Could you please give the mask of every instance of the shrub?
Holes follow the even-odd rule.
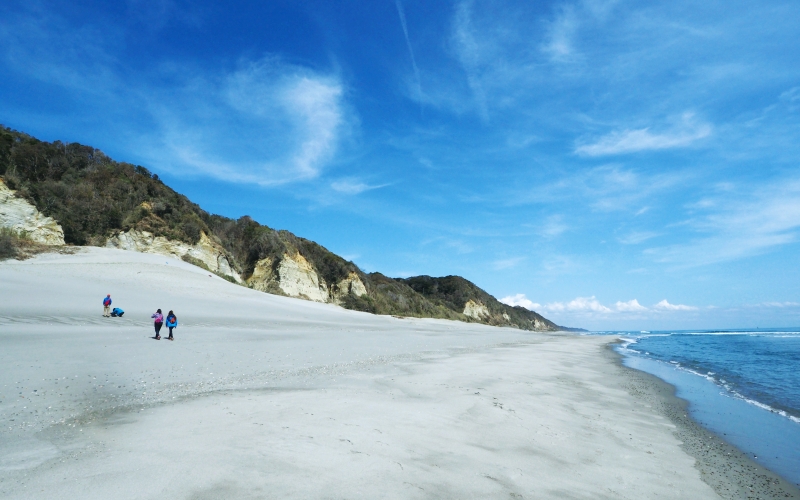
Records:
[[[0,259],[16,258],[18,254],[18,239],[15,233],[8,229],[0,228]]]

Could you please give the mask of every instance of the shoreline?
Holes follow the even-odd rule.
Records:
[[[623,365],[624,356],[614,349],[619,341],[607,343],[604,350],[629,381],[629,391],[636,398],[653,407],[675,425],[675,434],[682,443],[680,448],[697,460],[696,467],[700,472],[702,479],[723,498],[754,498],[765,499],[800,498],[800,489],[779,475],[754,461],[744,452],[693,419],[688,410],[689,402],[676,396],[676,387],[652,374]]]

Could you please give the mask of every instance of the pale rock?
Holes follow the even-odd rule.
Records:
[[[272,269],[273,261],[271,258],[264,258],[256,263],[253,273],[247,281],[247,285],[252,288],[266,293],[269,290],[271,282],[275,281],[275,277]]]
[[[465,304],[463,314],[474,319],[481,320],[485,318],[490,316],[488,309],[484,304],[470,300]]]
[[[348,276],[340,281],[331,292],[331,298],[334,303],[340,304],[348,294],[352,294],[358,297],[368,294],[366,288],[357,273],[351,272]]]
[[[10,229],[21,235],[26,236],[35,242],[46,245],[65,245],[63,229],[55,220],[40,213],[36,207],[23,198],[17,197],[14,191],[8,188],[0,178],[0,227]]]
[[[278,289],[288,296],[307,299],[318,302],[341,304],[345,296],[351,293],[357,296],[365,295],[367,290],[357,273],[353,272],[333,286],[329,288],[328,284],[318,274],[312,264],[305,259],[301,254],[297,253],[293,255],[284,254],[277,267],[277,273],[273,270],[276,266],[273,259],[268,257],[258,261],[254,267],[253,273],[247,281],[248,286],[256,290],[268,292]]]
[[[300,297],[317,302],[328,302],[329,296],[327,285],[319,277],[312,265],[300,254],[296,253],[295,255],[285,255],[280,264],[278,269],[279,279],[279,288],[287,295],[293,297]]]
[[[107,240],[106,247],[174,257],[179,259],[186,255],[202,261],[211,271],[231,277],[238,282],[242,282],[238,273],[234,271],[223,250],[204,233],[201,233],[200,241],[193,246],[180,241],[170,240],[162,236],[155,236],[149,232],[132,229],[127,232],[120,232]]]
[[[507,321],[509,321],[511,320],[510,316],[506,313],[505,312],[502,314],[503,318]]]

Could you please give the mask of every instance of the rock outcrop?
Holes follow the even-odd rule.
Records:
[[[0,178],[0,227],[10,229],[20,235],[40,244],[49,245],[65,245],[63,228],[55,220],[40,213],[35,206],[24,199],[16,196],[14,191],[8,188]]]
[[[205,233],[201,233],[200,240],[194,246],[180,241],[169,240],[162,236],[156,236],[146,231],[132,229],[127,232],[120,232],[107,239],[105,247],[170,256],[183,259],[187,256],[200,262],[213,272],[228,276],[241,283],[242,279],[232,267],[224,250],[216,243],[209,239]]]
[[[360,297],[367,294],[367,290],[357,273],[352,272],[345,278],[341,280],[331,289],[330,293],[332,301],[338,304],[342,302],[345,296],[351,294]]]
[[[293,297],[299,297],[318,302],[327,302],[329,297],[328,288],[325,282],[321,280],[314,268],[300,253],[293,255],[285,255],[281,261],[278,270],[279,287],[287,295]]]
[[[464,315],[472,318],[478,320],[482,320],[487,318],[491,315],[487,307],[483,304],[472,300],[468,300],[465,305],[463,313]]]
[[[247,280],[247,285],[254,289],[267,292],[278,292],[291,297],[296,297],[319,302],[340,304],[346,295],[351,294],[359,297],[368,293],[364,284],[356,273],[351,273],[345,278],[331,286],[323,280],[312,264],[300,253],[294,254],[284,254],[277,264],[273,258],[264,258],[256,263],[253,273]]]

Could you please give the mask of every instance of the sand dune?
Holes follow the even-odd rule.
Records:
[[[621,369],[607,353],[608,338],[536,333],[439,320],[383,317],[345,310],[335,306],[269,295],[232,284],[178,260],[110,249],[85,249],[73,255],[48,254],[26,261],[0,262],[0,416],[0,496],[10,498],[718,498],[675,436],[673,424],[644,400],[632,396]],[[180,319],[175,342],[153,340],[150,314],[157,308],[174,309]],[[101,299],[107,292],[126,313],[124,319],[102,318]]]

